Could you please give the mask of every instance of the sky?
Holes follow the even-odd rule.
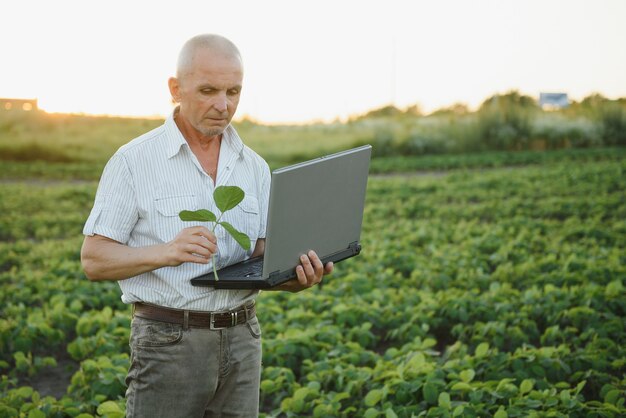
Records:
[[[65,0],[23,1],[0,0],[0,97],[37,98],[42,109],[51,112],[163,117],[173,109],[166,80],[174,74],[177,54],[184,41],[199,33],[218,33],[231,39],[240,49],[245,65],[244,88],[236,118],[248,117],[265,123],[298,123],[339,120],[390,104],[403,108],[416,104],[426,113],[461,102],[474,109],[490,95],[516,90],[537,98],[540,92],[565,92],[576,101],[596,91],[612,99],[626,96],[626,0],[405,0],[227,1]]]

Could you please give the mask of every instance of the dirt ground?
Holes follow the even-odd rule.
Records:
[[[66,394],[67,389],[71,382],[71,378],[75,372],[79,369],[79,364],[68,356],[64,356],[61,358],[57,358],[57,366],[53,367],[45,367],[40,370],[36,376],[20,379],[20,385],[30,386],[39,393],[41,397],[52,396],[57,399],[61,398]]]

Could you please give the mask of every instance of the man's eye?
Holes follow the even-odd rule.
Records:
[[[231,95],[238,95],[240,91],[239,89],[232,89],[228,91],[228,94]]]
[[[212,89],[202,89],[201,92],[202,94],[207,95],[213,94],[214,90]]]

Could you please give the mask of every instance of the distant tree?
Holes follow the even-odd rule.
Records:
[[[404,114],[408,116],[422,116],[423,114],[422,110],[418,104],[413,104],[405,109]]]
[[[393,117],[397,116],[402,115],[402,111],[396,107],[392,105],[388,105],[383,107],[369,111],[363,116],[360,118],[368,118]]]
[[[478,128],[479,136],[483,149],[510,150],[517,150],[528,149],[532,129],[531,120],[531,114],[540,109],[535,99],[529,96],[522,95],[515,90],[502,95],[495,95],[484,101],[478,112]]]
[[[516,107],[528,109],[538,109],[538,103],[533,97],[520,94],[517,90],[513,90],[501,95],[497,94],[485,100],[481,105],[480,109],[499,107],[499,108]]]
[[[582,108],[587,110],[597,108],[602,105],[608,102],[610,100],[605,97],[599,93],[593,93],[582,100],[580,104]]]
[[[471,113],[467,105],[463,103],[455,103],[453,105],[436,110],[429,115],[434,116],[462,116]]]

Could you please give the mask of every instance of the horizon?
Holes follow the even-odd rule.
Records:
[[[576,102],[596,92],[612,100],[626,95],[626,52],[622,46],[626,36],[626,25],[621,25],[621,16],[626,16],[626,3],[618,0],[529,2],[482,0],[470,3],[458,0],[411,2],[392,0],[383,8],[378,2],[348,0],[336,4],[327,0],[297,3],[275,0],[260,4],[246,0],[228,4],[203,4],[182,0],[176,10],[193,9],[182,24],[171,19],[172,9],[143,1],[126,4],[119,0],[89,4],[73,0],[61,0],[52,4],[40,0],[37,15],[32,15],[32,2],[8,4],[0,36],[11,41],[3,44],[3,75],[0,79],[0,95],[13,98],[37,97],[40,108],[48,112],[147,118],[163,118],[173,109],[166,83],[174,68],[179,47],[191,36],[204,32],[220,33],[237,44],[243,56],[246,74],[236,119],[250,119],[265,124],[304,124],[345,120],[388,105],[403,109],[416,104],[426,114],[460,103],[475,110],[486,98],[514,90],[537,99],[542,92],[563,92]]]
[[[539,107],[539,95],[535,96],[516,90],[511,90],[504,92],[499,92],[485,98],[480,102],[478,106],[471,107],[464,103],[458,101],[426,112],[421,109],[418,103],[410,104],[407,106],[399,106],[389,103],[380,106],[365,110],[364,112],[352,114],[344,118],[336,118],[327,120],[315,119],[303,121],[271,122],[256,119],[248,115],[240,115],[236,113],[231,122],[238,123],[248,121],[257,125],[270,126],[302,126],[320,124],[348,123],[352,120],[364,117],[369,113],[389,107],[393,107],[398,110],[404,112],[408,112],[415,105],[420,112],[418,116],[423,117],[433,116],[437,112],[445,111],[456,105],[462,105],[467,107],[469,113],[473,113],[479,110],[480,106],[486,101],[496,96],[502,96],[511,93],[517,93],[523,96],[530,97],[536,101]],[[167,118],[168,114],[160,115],[135,115],[77,112],[50,111],[39,106],[33,111],[39,111],[52,116],[80,116],[100,118],[110,118],[158,120]],[[588,95],[577,99],[574,99],[568,96],[569,104],[581,103],[582,100],[593,95],[598,94],[606,99],[611,101],[626,100],[626,96],[614,97],[608,97],[598,92],[594,91]],[[0,101],[7,100],[39,101],[36,97],[0,97]],[[32,110],[19,110],[16,112],[28,113]],[[7,114],[7,111],[0,109],[0,114]],[[540,92],[543,93],[556,93],[554,92]]]

